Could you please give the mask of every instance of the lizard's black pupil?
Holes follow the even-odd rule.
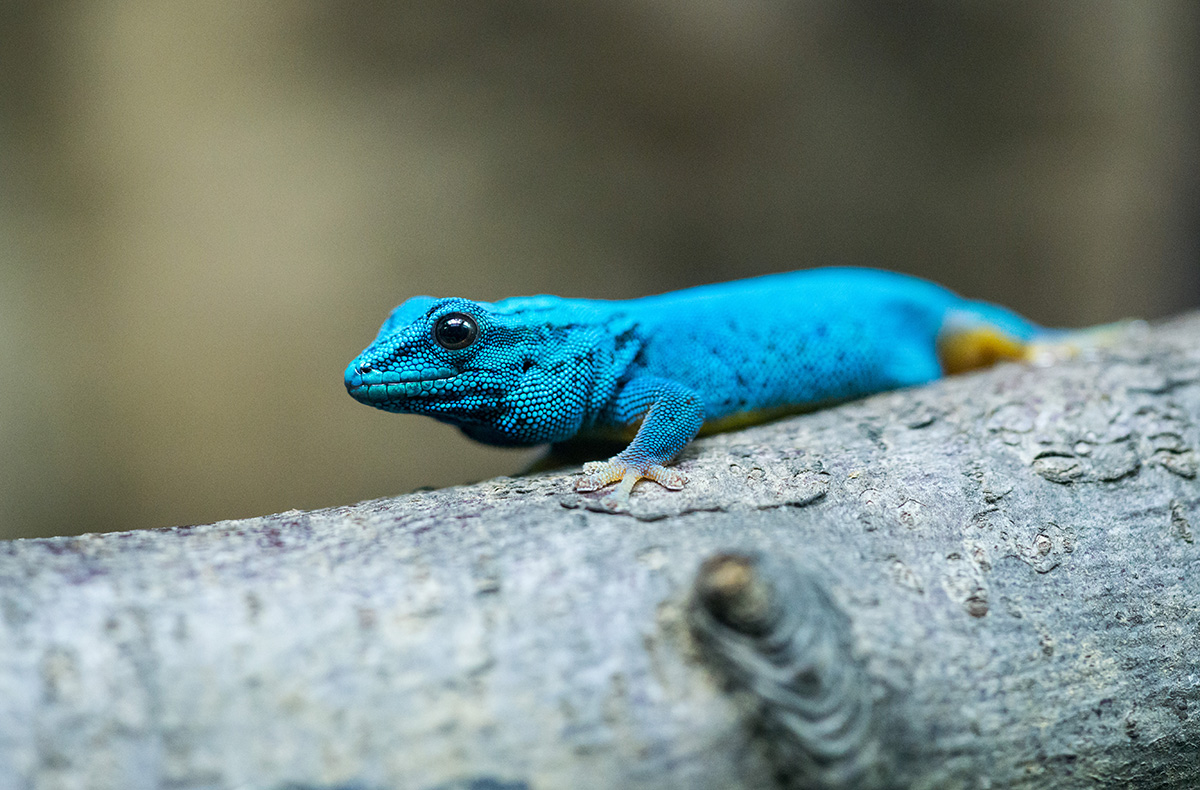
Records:
[[[433,332],[436,343],[449,350],[458,350],[469,346],[476,338],[478,334],[478,328],[474,319],[463,313],[450,313],[437,320]]]

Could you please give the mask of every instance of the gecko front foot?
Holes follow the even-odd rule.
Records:
[[[583,476],[576,481],[576,490],[582,492],[595,491],[613,483],[619,483],[616,489],[602,501],[611,508],[627,505],[634,486],[640,479],[649,479],[671,490],[680,490],[686,483],[688,478],[680,472],[657,464],[635,464],[615,457],[607,461],[586,463],[583,468]]]

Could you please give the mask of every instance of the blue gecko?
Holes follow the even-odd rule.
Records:
[[[459,298],[413,297],[393,310],[372,344],[345,369],[345,386],[354,399],[386,411],[423,414],[459,427],[469,438],[494,445],[521,446],[563,442],[575,438],[633,436],[627,447],[609,461],[587,463],[575,488],[589,492],[619,482],[610,504],[624,503],[638,479],[651,479],[671,490],[683,487],[687,478],[668,466],[703,427],[718,429],[815,405],[923,383],[944,375],[1026,356],[1047,331],[1004,308],[963,298],[942,287],[918,278],[871,269],[825,268],[709,285],[626,301],[588,300],[542,295],[486,303]]]

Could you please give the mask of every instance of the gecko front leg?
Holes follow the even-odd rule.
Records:
[[[697,393],[673,381],[654,377],[643,377],[629,381],[615,397],[606,420],[611,424],[632,426],[641,420],[637,433],[627,448],[607,461],[585,463],[582,476],[576,483],[576,489],[583,492],[595,491],[613,483],[620,484],[604,501],[610,507],[626,505],[637,480],[650,479],[669,489],[678,490],[686,484],[686,478],[681,472],[666,467],[698,432],[704,419],[704,404]]]

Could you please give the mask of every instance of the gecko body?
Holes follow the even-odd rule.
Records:
[[[623,301],[531,296],[486,303],[459,298],[413,297],[392,311],[372,344],[345,369],[345,385],[354,399],[387,411],[422,414],[457,426],[469,437],[490,444],[516,446],[563,442],[570,439],[634,434],[627,448],[608,461],[587,464],[576,488],[588,492],[619,481],[616,499],[625,499],[638,479],[652,479],[671,489],[684,486],[684,475],[667,466],[703,427],[753,420],[760,416],[922,383],[1004,359],[1020,359],[1046,331],[1005,308],[964,298],[923,279],[871,269],[829,268],[766,276]]]

